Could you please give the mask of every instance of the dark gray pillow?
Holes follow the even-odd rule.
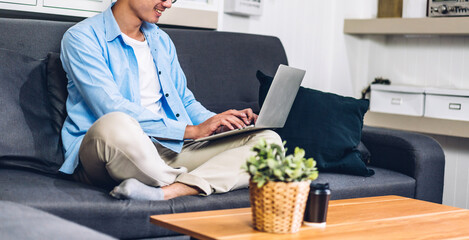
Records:
[[[50,114],[50,108],[47,91],[47,86],[45,72],[45,60],[37,60],[10,50],[4,49],[0,49],[0,58],[2,62],[0,65],[0,131],[1,135],[0,140],[0,166],[6,166],[21,167],[38,170],[43,172],[56,173],[63,162],[63,154],[59,136],[53,129]]]

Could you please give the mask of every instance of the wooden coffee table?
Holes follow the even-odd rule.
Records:
[[[273,234],[256,231],[252,227],[251,212],[250,208],[195,212],[151,216],[151,222],[155,224],[197,239],[263,239],[267,240],[278,239],[405,239],[469,239],[469,210],[452,207],[423,201],[396,196],[362,198],[330,201],[326,228],[316,228],[303,226],[297,234]]]

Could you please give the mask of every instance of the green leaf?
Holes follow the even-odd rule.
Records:
[[[268,160],[267,158],[267,163],[268,167],[272,169],[276,168],[277,164],[277,163],[274,159],[270,158]]]
[[[258,172],[257,168],[253,165],[250,165],[249,169],[249,173],[252,175],[254,175]]]
[[[296,147],[294,153],[295,157],[302,158],[304,158],[305,154],[305,153],[304,149],[302,149],[298,147]]]
[[[274,169],[274,175],[278,177],[278,178],[282,178],[282,171],[279,169]]]
[[[310,175],[308,177],[309,180],[313,180],[317,179],[318,175],[318,173],[319,172],[315,171]]]
[[[263,179],[258,182],[257,183],[257,187],[260,188],[264,185],[266,181],[264,180],[266,179]]]

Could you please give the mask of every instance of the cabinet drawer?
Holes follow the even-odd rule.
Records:
[[[49,7],[66,9],[77,10],[88,11],[101,12],[107,8],[110,4],[112,0],[44,0],[44,4],[43,2],[44,7]]]
[[[0,0],[0,3],[12,3],[24,5],[31,5],[35,6],[37,4],[37,0]]]
[[[423,89],[415,89],[409,90],[405,88],[398,89],[394,87],[388,89],[383,86],[375,87],[372,86],[370,104],[370,111],[375,112],[408,115],[413,116],[423,116],[424,110],[424,98],[425,98]]]
[[[458,120],[469,121],[469,97],[453,96],[433,95],[427,94],[425,102],[425,117],[428,117],[444,119]]]

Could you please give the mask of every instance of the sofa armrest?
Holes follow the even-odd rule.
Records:
[[[445,156],[440,144],[432,138],[421,134],[403,131],[371,127],[363,127],[362,141],[371,153],[371,160],[370,165],[395,171],[402,173],[414,178],[416,181],[415,198],[438,203],[442,202],[444,178]]]

